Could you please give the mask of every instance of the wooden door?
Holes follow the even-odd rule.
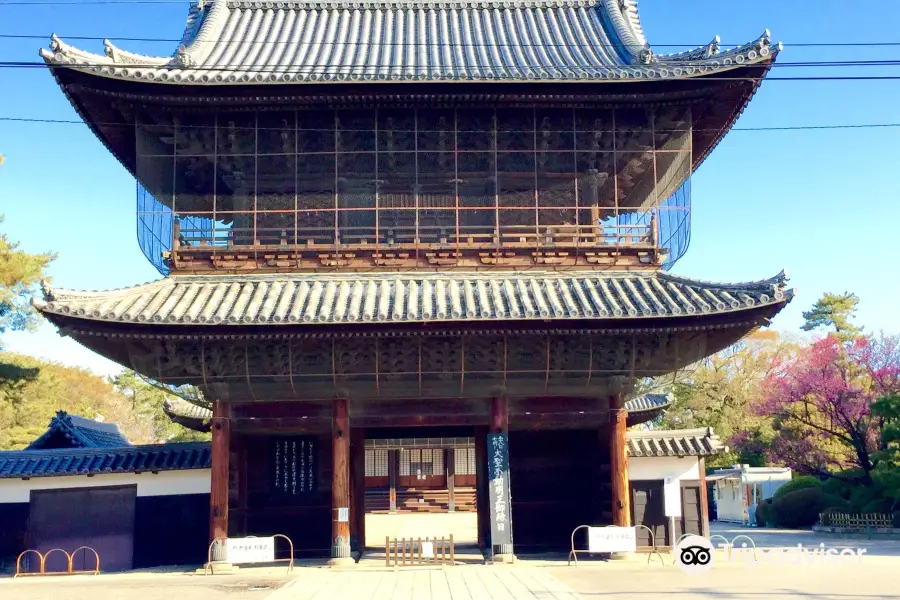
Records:
[[[676,539],[685,533],[700,536],[704,535],[703,528],[700,481],[685,481],[681,483],[682,515],[680,519],[676,519],[676,528],[675,537]]]
[[[124,486],[32,491],[28,535],[29,547],[44,553],[53,548],[58,548],[70,553],[82,546],[89,546],[99,554],[101,570],[105,572],[131,570],[133,563],[133,551],[136,486]],[[46,564],[46,571],[66,571],[66,561],[62,553],[52,553]],[[88,556],[79,551],[74,562],[75,570],[92,569],[95,564],[93,555]]]
[[[667,546],[668,542],[668,520],[664,515],[664,482],[660,480],[630,481],[632,508],[632,522],[635,526],[640,525],[648,527],[653,533],[657,547]],[[648,532],[642,528],[638,528],[636,534],[638,547],[649,547],[653,545]]]

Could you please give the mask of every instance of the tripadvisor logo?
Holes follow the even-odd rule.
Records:
[[[757,566],[765,564],[776,565],[814,565],[859,564],[867,549],[835,548],[827,548],[822,544],[812,549],[806,548],[799,544],[795,547],[758,548],[745,546],[737,548],[731,544],[726,543],[719,546],[720,558],[726,563],[733,563]],[[694,535],[688,535],[675,546],[675,562],[685,572],[691,574],[702,574],[709,571],[716,560],[713,544],[709,539]]]
[[[691,574],[703,574],[708,572],[712,567],[715,561],[712,544],[708,539],[695,535],[691,535],[683,538],[675,547],[675,552],[676,564],[685,572]]]

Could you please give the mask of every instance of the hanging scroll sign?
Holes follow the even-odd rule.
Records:
[[[509,460],[507,438],[506,434],[489,434],[487,438],[488,450],[488,481],[491,522],[491,537],[493,545],[499,545],[512,544],[511,510],[510,499],[509,472]]]

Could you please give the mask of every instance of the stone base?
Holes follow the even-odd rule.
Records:
[[[357,564],[355,559],[351,557],[334,557],[328,560],[328,566],[333,567],[345,567],[354,566]]]
[[[201,569],[197,569],[196,573],[201,574],[205,574],[209,573],[214,574],[233,574],[239,571],[240,567],[227,562],[215,561],[203,565],[205,566]]]
[[[516,562],[516,556],[513,554],[494,554],[492,561],[495,564],[512,564]]]

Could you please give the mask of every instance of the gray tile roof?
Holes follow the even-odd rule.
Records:
[[[181,45],[172,57],[145,56],[120,49],[107,41],[105,56],[82,51],[53,37],[50,50],[40,50],[49,65],[66,66],[107,77],[172,84],[229,85],[362,81],[520,81],[651,80],[702,76],[774,58],[781,46],[772,46],[768,32],[754,42],[720,53],[717,41],[693,51],[669,56],[655,56],[644,37],[635,0],[429,0],[216,0],[193,3]]]
[[[709,456],[717,454],[727,450],[726,446],[713,432],[711,428],[699,428],[701,429],[669,430],[630,431],[626,435],[626,450],[629,457],[666,457]]]
[[[631,399],[625,402],[625,409],[630,413],[650,411],[658,411],[670,406],[675,398],[670,394],[647,394]]]
[[[178,275],[135,287],[102,292],[76,292],[44,288],[45,299],[34,303],[45,315],[67,315],[84,319],[130,323],[166,323],[186,325],[245,325],[305,323],[416,322],[452,322],[478,320],[598,320],[693,317],[744,310],[787,302],[792,296],[783,273],[768,280],[738,284],[714,284],[686,279],[663,272],[589,272],[578,273],[514,272],[439,274],[363,274],[359,273],[267,275]]]
[[[211,444],[204,442],[188,442],[112,448],[86,448],[12,451],[0,452],[0,478],[48,477],[58,476],[181,470],[211,468]]]
[[[165,401],[163,405],[163,411],[173,422],[181,425],[189,429],[206,432],[211,429],[212,410],[208,408],[196,405],[181,398],[170,398]]]
[[[47,431],[30,444],[27,449],[31,450],[44,449],[50,444],[57,444],[62,440],[67,447],[80,448],[105,448],[127,446],[131,444],[120,431],[115,423],[107,423],[69,414],[64,411],[58,411],[49,424]]]

